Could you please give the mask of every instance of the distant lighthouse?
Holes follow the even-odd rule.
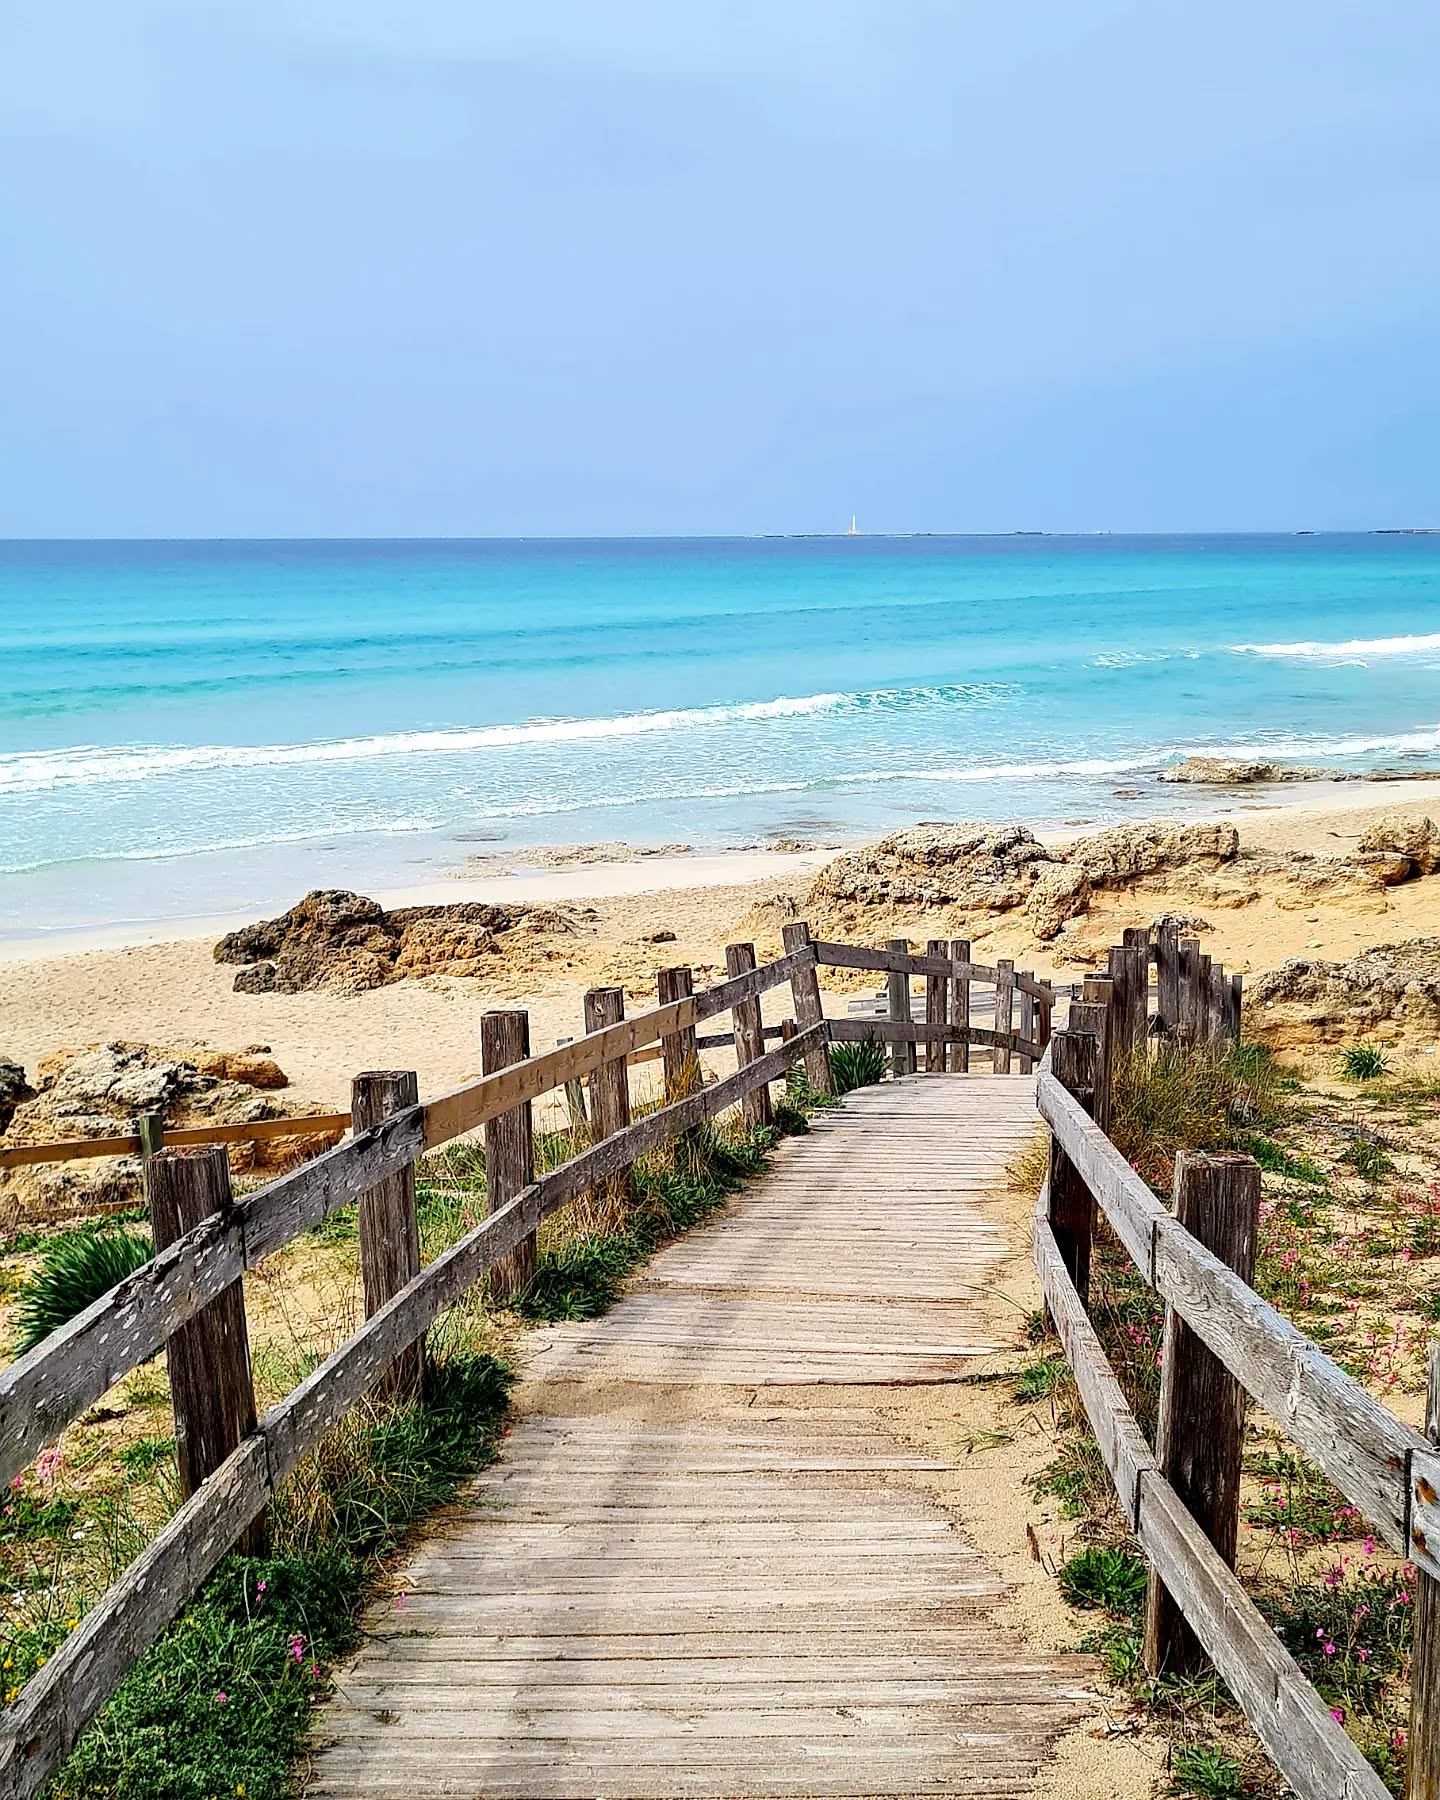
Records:
[[[848,531],[845,535],[854,536],[860,535],[857,522],[857,516],[853,514]]]

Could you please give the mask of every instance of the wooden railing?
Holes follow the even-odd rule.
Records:
[[[926,1042],[930,1068],[955,1067],[954,1046],[988,1043],[1000,1055],[1038,1056],[1045,1029],[981,1031],[956,1022],[948,997],[982,981],[1028,997],[1034,1016],[1047,1023],[1054,994],[1041,983],[930,950],[925,957],[814,943],[801,921],[785,927],[783,956],[757,968],[752,945],[730,947],[730,979],[696,994],[689,968],[660,971],[658,1007],[627,1020],[620,988],[593,989],[586,997],[587,1034],[540,1056],[528,1056],[528,1021],[520,1011],[485,1014],[481,1035],[484,1076],[422,1104],[412,1074],[378,1073],[356,1077],[349,1138],[302,1167],[236,1200],[222,1146],[159,1149],[147,1162],[146,1184],[158,1254],[0,1375],[0,1483],[7,1482],[130,1370],[168,1346],[183,1501],[177,1512],[0,1716],[0,1800],[34,1795],[140,1656],[232,1546],[258,1547],[266,1503],[297,1464],[368,1393],[413,1394],[421,1377],[421,1339],[438,1315],[486,1276],[503,1297],[522,1287],[540,1222],[585,1191],[623,1174],[640,1155],[739,1105],[750,1123],[770,1118],[769,1086],[801,1062],[814,1089],[833,1092],[828,1045],[847,1031],[823,1015],[818,966],[880,969],[905,984],[906,1026],[889,1028],[896,1045]],[[284,1400],[256,1419],[243,1305],[243,1274],[343,1206],[358,1201],[366,1322]],[[414,1209],[415,1166],[421,1155],[484,1127],[490,1216],[422,1269]],[[530,1103],[586,1080],[596,1140],[560,1166],[535,1178],[531,1165]],[[631,1120],[626,1060],[653,1044],[665,1065],[665,1105]],[[696,1057],[702,1023],[729,1011],[736,1072],[701,1086]],[[948,1000],[936,1023],[915,1027],[907,1017],[911,974]],[[759,996],[788,983],[795,1017],[783,1027],[762,1026]]]
[[[1431,1441],[1402,1423],[1251,1287],[1260,1191],[1259,1169],[1248,1156],[1180,1156],[1173,1213],[1160,1204],[1104,1130],[1114,1056],[1153,1037],[1224,1038],[1238,1013],[1238,977],[1220,985],[1182,961],[1180,985],[1167,989],[1164,938],[1151,949],[1130,941],[1091,1000],[1073,1006],[1067,1030],[1057,1033],[1037,1080],[1038,1109],[1051,1131],[1049,1174],[1034,1218],[1034,1256],[1047,1306],[1126,1520],[1153,1568],[1143,1647],[1151,1672],[1187,1672],[1208,1655],[1300,1800],[1385,1800],[1388,1790],[1267,1624],[1234,1573],[1245,1394],[1254,1398],[1287,1437],[1312,1458],[1385,1543],[1419,1570],[1412,1675],[1409,1800],[1435,1800],[1440,1793],[1440,1630],[1440,1455]],[[1160,1408],[1154,1449],[1141,1431],[1087,1313],[1092,1241],[1097,1204],[1142,1278],[1166,1303]],[[1147,993],[1148,955],[1161,959],[1160,994],[1170,1013],[1151,1020],[1129,998]],[[1440,1389],[1432,1357],[1431,1418]]]

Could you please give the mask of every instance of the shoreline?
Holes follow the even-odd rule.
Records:
[[[659,967],[688,964],[702,987],[724,978],[726,944],[754,940],[763,955],[776,950],[784,917],[803,912],[813,871],[836,853],[828,850],[634,856],[633,860],[429,881],[409,888],[377,888],[374,897],[393,905],[473,899],[586,905],[592,914],[573,932],[544,933],[483,977],[437,973],[360,991],[235,992],[233,966],[216,963],[211,951],[222,922],[200,919],[149,929],[122,926],[0,947],[0,1052],[33,1073],[51,1053],[106,1041],[236,1051],[263,1045],[288,1077],[293,1099],[343,1109],[356,1071],[368,1068],[414,1068],[427,1095],[457,1086],[479,1072],[479,1019],[488,1008],[526,1008],[537,1051],[583,1030],[583,994],[593,986],[622,985],[635,1008],[653,1003]],[[1281,906],[1272,893],[1241,907],[1202,900],[1206,951],[1244,973],[1275,968],[1293,956],[1349,957],[1369,944],[1440,935],[1440,875],[1390,888],[1379,905],[1325,897]],[[1235,823],[1247,850],[1342,858],[1372,821],[1385,815],[1440,816],[1440,782],[1406,784],[1403,800],[1392,785],[1351,782],[1236,790],[1129,818],[1137,824],[1155,817]],[[1139,915],[1132,896],[1098,894],[1086,931],[1038,945],[1019,909],[974,924],[979,958],[1015,957],[1018,966],[1070,978],[1084,966],[1087,941],[1110,941]],[[915,919],[891,921],[878,913],[874,934],[924,936]],[[1052,844],[1110,824],[1097,820],[1035,834]],[[854,985],[837,980],[829,1004],[842,1009]],[[786,996],[777,990],[767,1018],[782,1018]],[[1152,911],[1177,903],[1159,895]]]
[[[644,845],[530,846],[474,857],[475,873],[461,867],[417,883],[356,887],[386,908],[477,902],[492,904],[571,905],[652,894],[737,887],[812,874],[836,855],[889,834],[876,832],[829,839],[824,847],[801,850],[744,849],[667,852]],[[1357,836],[1370,816],[1440,810],[1440,778],[1360,779],[1240,784],[1231,788],[1173,785],[1159,792],[1144,791],[1121,818],[1087,818],[1031,827],[1042,843],[1060,845],[1095,831],[1173,817],[1185,823],[1224,821],[1245,825],[1247,839],[1276,848],[1300,848],[1294,832],[1266,830],[1267,822],[1289,822],[1306,838],[1308,820],[1333,820],[1356,814]],[[0,935],[0,965],[30,964],[68,957],[190,943],[219,936],[294,905],[306,890],[298,888],[282,906],[225,910],[152,921],[133,920]],[[624,856],[588,860],[585,852],[623,849]]]

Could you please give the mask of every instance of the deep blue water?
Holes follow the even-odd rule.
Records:
[[[924,817],[1117,818],[1137,809],[1114,795],[1186,749],[1255,747],[1352,768],[1440,755],[1440,537],[1367,534],[1275,537],[907,538],[639,541],[0,544],[6,680],[0,686],[0,932],[185,914],[283,900],[317,880],[392,886],[452,868],[469,847],[614,838],[726,847],[778,833],[854,834]]]

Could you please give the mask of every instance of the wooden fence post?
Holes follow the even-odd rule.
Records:
[[[1181,973],[1179,927],[1168,920],[1156,928],[1154,949],[1157,983],[1157,1027],[1162,1036],[1173,1036],[1179,1023]]]
[[[592,1141],[597,1144],[631,1124],[628,1064],[624,1054],[599,1064],[589,1075],[589,1105]],[[624,989],[612,986],[588,990],[584,996],[584,1025],[587,1034],[624,1021]],[[597,1190],[596,1201],[607,1216],[602,1222],[614,1226],[622,1222],[624,1210],[634,1201],[633,1181],[628,1166],[606,1179],[603,1190]]]
[[[1178,1039],[1194,1044],[1200,1040],[1200,1014],[1199,1010],[1201,947],[1198,939],[1181,939],[1178,945],[1179,973],[1179,989],[1175,1031]]]
[[[737,1002],[732,1009],[737,1068],[742,1068],[764,1056],[763,1016],[759,996]],[[773,1112],[768,1086],[760,1086],[743,1096],[740,1103],[741,1118],[746,1127],[765,1126],[772,1124]],[[727,974],[733,978],[753,971],[758,966],[754,946],[751,942],[726,946]]]
[[[1230,1569],[1235,1564],[1246,1390],[1171,1307],[1167,1308],[1156,1441],[1157,1467]],[[1173,1215],[1196,1239],[1249,1283],[1253,1280],[1261,1187],[1259,1166],[1242,1154],[1182,1152],[1176,1163]],[[1207,1668],[1207,1658],[1178,1607],[1154,1571],[1150,1573],[1144,1637],[1144,1661],[1151,1674],[1196,1674]]]
[[[139,1144],[142,1173],[142,1179],[152,1156],[164,1147],[164,1136],[165,1114],[163,1109],[155,1109],[137,1116],[135,1123]]]
[[[1095,1202],[1083,1177],[1066,1156],[1052,1132],[1049,1151],[1048,1188],[1049,1221],[1063,1262],[1083,1305],[1087,1305]],[[1101,1044],[1094,1031],[1069,1029],[1055,1034],[1052,1045],[1052,1075],[1093,1118],[1097,1083],[1101,1065]]]
[[[492,1214],[534,1180],[532,1108],[530,1102],[523,1102],[484,1125],[488,1209]],[[526,1059],[530,1055],[529,1018],[524,1010],[494,1010],[482,1014],[480,1030],[483,1074],[491,1074]],[[499,1302],[510,1302],[522,1294],[534,1277],[538,1239],[533,1231],[493,1265],[488,1276],[489,1293]]]
[[[358,1205],[359,1244],[366,1317],[372,1316],[419,1273],[421,1265],[415,1199],[415,1170],[412,1164],[360,1194]],[[351,1116],[355,1135],[382,1124],[391,1115],[418,1103],[418,1074],[413,1071],[371,1071],[357,1075],[352,1082]],[[375,1393],[398,1402],[421,1397],[424,1374],[424,1343],[416,1343],[400,1354],[376,1384]]]
[[[970,993],[971,989],[970,977],[957,974],[951,980],[950,1021],[953,1026],[968,1031],[971,1019]],[[967,1040],[956,1042],[952,1047],[950,1066],[958,1072],[969,1073],[971,1045]],[[952,940],[950,949],[951,959],[955,964],[969,964],[971,957],[971,945],[970,940]]]
[[[169,1336],[167,1354],[181,1495],[187,1500],[257,1426],[242,1279],[237,1279]],[[155,1153],[146,1166],[146,1193],[155,1249],[159,1252],[213,1213],[228,1211],[233,1205],[228,1160],[223,1146],[211,1145]],[[268,1544],[268,1528],[262,1516],[239,1537],[238,1546],[244,1554],[264,1554]]]
[[[1243,974],[1234,972],[1228,979],[1225,1016],[1227,1037],[1232,1044],[1238,1045],[1241,1040],[1243,1009]]]
[[[998,1074],[1011,1072],[1011,1049],[1008,1042],[1001,1044],[1001,1036],[1013,1032],[1014,964],[1011,959],[997,959],[996,966],[994,1025],[996,1040],[992,1057],[992,1071]]]
[[[925,977],[925,1004],[927,1025],[944,1027],[948,1022],[949,998],[949,981],[947,975],[931,973]],[[926,1038],[925,1065],[927,1072],[943,1072],[948,1066],[947,1042],[943,1034]],[[925,951],[927,957],[946,958],[948,948],[946,940],[927,940]]]
[[[792,977],[791,989],[797,1027],[802,1033],[823,1021],[823,1004],[819,986],[817,966],[812,960]],[[835,1089],[827,1044],[821,1043],[805,1054],[804,1063],[807,1084],[814,1093],[833,1094]],[[782,927],[783,949],[787,955],[800,953],[811,949],[812,941],[808,922],[792,921]]]
[[[1022,1039],[1034,1042],[1036,1033],[1037,1004],[1034,995],[1022,986],[1019,990],[1019,1033]],[[1019,1056],[1019,1066],[1021,1074],[1033,1072],[1034,1059],[1028,1052],[1020,1051]],[[1023,980],[1034,981],[1033,971],[1024,971]]]
[[[1417,1569],[1410,1659],[1411,1687],[1405,1800],[1440,1800],[1440,1582]],[[1432,1337],[1429,1346],[1427,1399],[1424,1433],[1432,1445],[1440,1446],[1440,1337]]]
[[[1096,1082],[1095,1120],[1108,1133],[1112,1118],[1113,1081],[1115,1060],[1113,990],[1109,976],[1086,976],[1082,987],[1083,999],[1072,1003],[1067,1022],[1069,1029],[1094,1032],[1099,1041],[1099,1063]]]
[[[909,974],[902,971],[889,971],[887,975],[888,1015],[892,1023],[913,1024]],[[892,1044],[891,1059],[892,1075],[897,1078],[915,1072],[916,1064],[915,1046],[913,1042],[896,1039]],[[910,949],[908,940],[902,938],[888,940],[887,949],[908,956]]]
[[[660,1037],[665,1104],[687,1097],[698,1090],[700,1079],[695,1029],[693,1025]],[[659,1005],[665,1006],[689,999],[693,994],[693,970],[686,965],[659,969],[657,976],[657,994]]]
[[[1145,947],[1128,943],[1111,948],[1108,954],[1108,968],[1114,991],[1114,1010],[1112,1016],[1117,1054],[1130,1054],[1143,1045],[1147,1036],[1149,955]]]

